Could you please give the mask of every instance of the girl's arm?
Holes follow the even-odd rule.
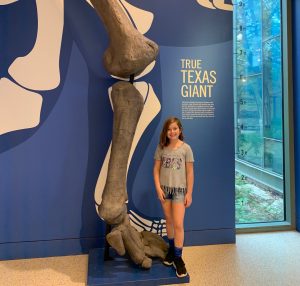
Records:
[[[154,181],[157,194],[158,198],[161,202],[164,202],[165,200],[164,193],[162,189],[161,190],[160,179],[159,180],[160,175],[161,161],[159,160],[155,160],[154,164],[153,173]]]
[[[192,196],[194,181],[194,173],[193,162],[187,162],[186,165],[186,171],[187,189],[187,193],[185,197],[185,207],[189,207],[191,205],[192,201]]]

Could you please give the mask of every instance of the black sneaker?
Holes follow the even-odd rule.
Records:
[[[163,259],[163,264],[167,266],[171,266],[173,265],[174,257],[174,249],[171,249],[169,248],[168,252],[164,260]]]
[[[174,257],[173,265],[176,270],[176,273],[177,277],[181,278],[187,276],[187,269],[186,271],[184,260],[183,262],[182,257]]]

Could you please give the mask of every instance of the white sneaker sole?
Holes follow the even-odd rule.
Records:
[[[163,264],[167,266],[172,266],[173,264],[173,262],[171,262],[163,261]]]
[[[187,272],[183,274],[179,275],[177,272],[177,269],[175,264],[173,261],[173,267],[175,268],[177,277],[180,278],[186,277],[188,273]]]

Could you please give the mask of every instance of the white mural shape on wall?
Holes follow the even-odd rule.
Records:
[[[213,3],[214,4],[216,8],[223,10],[229,11],[233,11],[233,5],[224,3],[224,0],[214,0]]]
[[[155,66],[156,61],[151,62],[148,66],[147,66],[143,72],[136,76],[135,75],[135,80],[136,80],[143,77],[144,76],[151,72],[151,71]],[[112,75],[111,76],[111,77],[121,80],[123,80],[128,81],[129,79],[130,78],[125,78],[119,77]]]
[[[152,24],[154,17],[153,13],[143,10],[132,5],[123,0],[120,0],[120,1],[124,6],[126,8],[125,12],[128,12],[125,14],[129,13],[131,17],[133,22],[137,29],[140,33],[145,34],[150,28]]]
[[[130,209],[129,213],[130,221],[131,225],[135,227],[139,232],[146,230],[147,231],[156,233],[162,236],[167,236],[166,225],[166,221],[165,219],[153,220],[152,221],[144,218],[140,216],[136,213]]]
[[[64,4],[63,0],[44,1],[45,0],[36,0],[38,27],[35,45],[31,51],[25,56],[16,58],[9,68],[8,71],[10,75],[15,81],[15,83],[5,78],[1,78],[0,85],[0,135],[14,131],[31,128],[38,126],[40,121],[42,98],[39,94],[33,91],[51,90],[57,87],[60,82],[60,76],[59,63],[62,35],[64,20]],[[1,5],[9,4],[16,1],[1,1]],[[33,92],[29,91],[23,88],[31,89]],[[21,109],[22,105],[25,108]]]
[[[7,5],[18,1],[19,0],[0,0],[0,5]]]
[[[206,8],[212,9],[216,9],[216,7],[214,7],[210,0],[197,0],[198,3],[202,6]]]
[[[26,56],[17,58],[9,68],[9,73],[18,83],[24,87],[35,90],[50,90],[56,88],[60,82],[59,59],[61,46],[62,34],[64,22],[64,10],[63,8],[64,4],[63,0],[51,0],[53,1],[36,0],[37,13],[38,19],[38,27],[36,41],[34,47]]]
[[[42,96],[37,93],[29,91],[17,85],[8,79],[6,78],[1,78],[0,81],[0,135],[4,134],[13,130],[15,131],[17,130],[35,127],[39,124],[41,108],[43,99],[42,100]]]
[[[206,8],[213,9],[219,9],[227,11],[233,11],[233,5],[231,4],[226,4],[224,0],[196,0],[200,5]]]
[[[145,34],[150,28],[152,24],[154,17],[153,13],[150,12],[136,7],[130,4],[124,0],[119,0],[123,9],[129,20],[133,22],[137,29],[143,34]],[[88,0],[85,1],[89,3],[89,4],[93,7],[92,3]],[[130,14],[131,18],[128,16],[128,12]],[[125,7],[126,9],[123,8]]]

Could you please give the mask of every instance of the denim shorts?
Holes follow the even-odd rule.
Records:
[[[176,191],[169,192],[164,189],[163,189],[166,201],[167,200],[171,200],[172,202],[181,203],[181,202],[184,203],[184,202],[186,191],[178,190],[174,190]]]

